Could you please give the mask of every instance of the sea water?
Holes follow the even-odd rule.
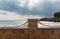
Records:
[[[17,26],[22,24],[26,21],[14,20],[0,20],[0,26],[7,26],[5,25],[10,26]]]

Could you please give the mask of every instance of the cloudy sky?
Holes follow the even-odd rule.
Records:
[[[29,18],[37,18],[48,17],[52,17],[54,13],[55,12],[56,12],[60,11],[60,0],[0,0],[0,20],[25,20]]]

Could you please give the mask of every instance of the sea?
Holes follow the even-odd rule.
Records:
[[[26,21],[14,20],[0,20],[0,26],[17,26],[23,24],[25,21],[26,23]]]

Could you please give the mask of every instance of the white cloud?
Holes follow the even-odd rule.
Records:
[[[34,8],[35,5],[36,7],[39,2],[39,0],[29,0],[29,1],[28,5],[29,9]]]
[[[45,1],[43,0],[17,0],[18,4],[18,6],[25,7],[25,6],[29,8],[30,9],[36,8],[38,5],[43,3]]]
[[[26,17],[28,17],[28,19],[39,19],[44,17],[45,16],[34,15],[30,15]]]
[[[37,8],[37,6],[41,6],[41,4],[46,0],[29,0],[28,7],[30,8],[28,9]]]
[[[53,6],[56,10],[57,11],[58,10],[59,12],[60,8],[60,0],[49,0],[49,2],[53,5],[52,8]]]
[[[21,20],[25,19],[26,18],[26,16],[18,15],[17,13],[13,12],[4,11],[0,10],[0,20]],[[24,17],[25,17],[25,18],[24,18]]]
[[[27,0],[17,0],[19,6],[24,7],[25,7],[25,6],[27,2]]]
[[[60,2],[60,0],[48,0],[52,3]]]
[[[46,1],[51,3],[54,4],[57,2],[60,2],[60,0],[17,0],[18,4],[18,6],[24,7],[28,7],[28,9],[33,9],[34,8],[43,10],[44,5],[43,7],[42,5],[45,1],[46,3]]]
[[[30,19],[33,18],[42,18],[43,16],[42,17],[37,15],[21,15],[14,12],[11,12],[0,10],[0,20],[26,20],[30,18]]]

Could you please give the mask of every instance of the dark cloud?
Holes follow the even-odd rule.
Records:
[[[48,17],[46,16],[51,16],[55,13],[53,12],[60,11],[60,7],[57,6],[60,6],[60,2],[57,2],[53,4],[51,2],[47,1],[43,2],[41,6],[43,7],[43,10],[37,9],[37,8],[41,7],[39,6],[35,8],[30,10],[30,8],[29,10],[27,6],[23,7],[16,5],[19,4],[15,1],[9,0],[8,1],[6,0],[4,2],[4,0],[0,2],[0,10],[10,11],[13,12],[11,11],[16,12],[19,14],[24,15],[42,15]]]

